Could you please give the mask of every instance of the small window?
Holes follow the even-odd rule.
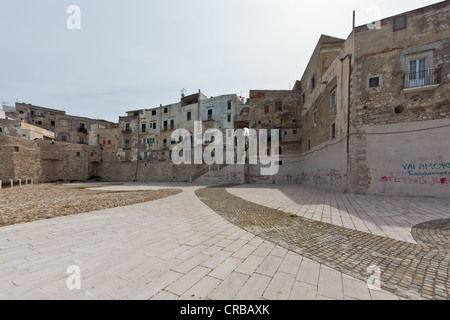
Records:
[[[130,140],[125,140],[124,147],[125,149],[130,148]]]
[[[95,156],[95,152],[91,151],[91,157],[94,157]]]
[[[79,128],[81,129],[85,129],[85,123],[80,123]]]
[[[130,131],[130,123],[126,123],[125,125],[125,129],[126,131]]]
[[[331,139],[335,139],[336,137],[336,124],[332,124],[331,129]]]
[[[164,114],[167,114],[168,112],[168,108],[164,108]]]
[[[2,128],[0,128],[0,133],[2,133]]]
[[[77,157],[80,157],[81,156],[81,152],[77,152]]]
[[[270,112],[270,106],[268,105],[267,104],[264,108],[264,112],[265,114],[269,114]]]
[[[227,117],[227,122],[230,123],[232,122],[232,117],[233,116],[229,115]]]
[[[378,77],[373,77],[369,79],[369,88],[375,88],[380,86],[380,78]]]
[[[229,100],[228,105],[228,110],[232,110],[232,104]]]
[[[283,101],[276,101],[275,104],[275,112],[281,112],[283,108]]]
[[[107,144],[106,143],[106,140],[103,140],[103,145]]]
[[[174,124],[174,120],[171,120],[170,123],[170,129],[173,130],[174,130],[175,126]]]
[[[335,107],[337,102],[336,95],[336,91],[333,91],[331,95],[331,106],[334,107]]]
[[[311,80],[311,91],[313,91],[315,89],[316,85],[316,80],[314,75]]]
[[[18,113],[23,114],[24,114],[24,111],[21,111]]]
[[[154,130],[156,130],[157,124],[155,123],[153,123],[152,126]]]
[[[312,150],[311,149],[311,141],[312,140],[308,139],[308,151]]]
[[[61,139],[63,142],[67,142],[68,140],[68,136],[67,135],[63,135],[62,134]]]
[[[32,110],[30,113],[33,117],[35,115],[35,111]]]
[[[393,23],[394,27],[393,25],[394,32],[400,30],[406,29],[407,27],[407,19],[406,15],[402,15],[402,16],[395,17]]]
[[[54,127],[55,125],[55,121],[51,121],[51,126]]]
[[[305,93],[303,93],[301,98],[302,100],[302,105],[304,105],[306,101]]]
[[[297,130],[293,130],[293,134],[296,135],[298,134],[298,131]]]
[[[210,109],[208,111],[208,120],[212,120],[213,118],[213,111],[214,110]]]
[[[19,150],[20,150],[18,146],[14,146],[14,152],[19,152]]]
[[[164,131],[167,131],[168,129],[168,121],[164,121],[163,125],[164,123]]]
[[[152,112],[152,116],[156,116],[157,112],[158,111],[154,110]]]
[[[146,124],[142,124],[142,133],[145,133],[146,131]]]
[[[163,142],[163,147],[167,147],[167,139],[164,139]]]
[[[314,124],[317,124],[317,118],[318,120],[317,111],[318,110],[314,111],[313,116],[313,120]]]
[[[187,112],[187,121],[191,121],[192,119],[192,113],[191,112]]]

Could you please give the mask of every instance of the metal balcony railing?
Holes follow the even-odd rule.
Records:
[[[441,68],[437,69],[431,69],[415,72],[406,72],[403,78],[403,88],[405,89],[421,87],[441,84]]]

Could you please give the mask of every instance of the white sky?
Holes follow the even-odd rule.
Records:
[[[181,89],[187,89],[186,94],[192,94],[201,89],[204,94],[211,96],[234,93],[247,97],[250,89],[289,89],[301,76],[321,34],[347,38],[351,31],[353,9],[357,14],[357,26],[375,20],[370,7],[377,6],[383,18],[439,2],[422,0],[329,1],[323,0],[308,1],[290,0],[121,0],[0,0],[0,100],[13,104],[16,100],[50,108],[63,109],[70,114],[115,121],[127,111],[174,103],[179,100]],[[65,24],[69,16],[66,12],[69,5],[78,5],[81,10],[81,30],[69,30]]]

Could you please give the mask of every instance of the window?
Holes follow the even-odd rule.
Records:
[[[375,88],[380,86],[380,77],[373,77],[369,79],[369,88]]]
[[[312,140],[308,139],[308,151],[312,150],[311,149],[311,141]]]
[[[0,133],[2,133],[2,128],[0,128]]]
[[[228,101],[228,110],[232,110],[232,105],[231,101]]]
[[[318,110],[314,111],[313,116],[313,120],[315,126],[317,123],[318,116],[317,115],[317,111]]]
[[[331,95],[331,106],[334,107],[335,107],[337,102],[336,95],[336,91],[333,91]]]
[[[85,129],[85,123],[80,123],[79,128],[81,129]]]
[[[24,111],[21,111],[18,113],[23,114],[24,114]]]
[[[164,108],[164,114],[167,114],[168,112],[168,108]]]
[[[421,59],[411,60],[409,63],[409,87],[418,87],[427,85],[430,82],[426,79],[428,78],[427,65],[427,60],[428,59],[425,58]]]
[[[18,146],[14,146],[14,152],[19,152],[19,147]]]
[[[164,121],[164,131],[167,131],[168,129],[168,121]]]
[[[106,143],[106,140],[103,140],[103,145],[107,144]]]
[[[402,15],[402,16],[395,17],[393,21],[393,26],[394,32],[400,30],[406,29],[407,27],[407,20],[406,15]]]
[[[230,123],[232,122],[232,117],[233,116],[229,115],[227,117],[227,122]]]
[[[130,131],[130,123],[126,123],[125,125],[125,129],[126,131]]]
[[[269,114],[270,112],[270,106],[268,105],[264,107],[264,112],[265,114]]]
[[[311,80],[311,91],[313,91],[315,89],[316,85],[316,80],[314,75]]]
[[[174,125],[174,120],[171,120],[170,123],[170,129],[173,130],[174,130],[175,126]]]
[[[77,152],[77,157],[80,157],[81,156],[81,152]]]
[[[94,157],[95,156],[95,152],[91,151],[90,155],[92,156],[90,157]]]
[[[154,110],[152,112],[152,116],[156,116],[157,112],[158,111]]]
[[[66,135],[61,135],[61,141],[66,142],[68,141],[68,136]]]
[[[298,131],[297,130],[293,130],[293,134],[296,135],[298,134]]]
[[[30,113],[33,117],[35,115],[35,111],[31,110]]]
[[[55,121],[51,121],[51,126],[55,127],[53,126],[55,126]]]
[[[281,112],[283,107],[283,102],[281,101],[276,101],[275,104],[275,112]]]
[[[163,142],[163,147],[166,148],[167,146],[167,139],[164,139]]]
[[[213,118],[213,111],[214,110],[210,109],[208,111],[208,121],[212,120]]]
[[[153,122],[152,127],[155,131],[156,129],[157,124],[155,123],[154,124]]]
[[[84,144],[85,142],[85,141],[84,137],[79,137],[79,144]]]
[[[111,140],[108,140],[108,145],[111,145]]]
[[[336,124],[332,124],[331,127],[331,139],[335,139],[336,137]]]
[[[125,140],[124,147],[126,149],[130,148],[130,140]]]
[[[191,121],[192,119],[192,113],[191,112],[187,112],[187,121]]]
[[[146,131],[146,124],[142,124],[142,133],[145,133]]]
[[[302,96],[301,100],[302,98],[302,105],[304,105],[306,101],[305,93],[303,93]]]

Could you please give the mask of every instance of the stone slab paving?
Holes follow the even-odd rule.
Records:
[[[240,185],[227,191],[246,200],[302,217],[347,228],[370,233],[376,235],[417,244],[416,240],[411,233],[413,227],[419,224],[430,221],[450,218],[450,198],[414,197],[398,197],[348,194],[335,192],[299,185]]]
[[[291,299],[295,300],[318,299],[397,299],[401,297],[384,290],[371,290],[366,282],[336,270],[285,248],[234,225],[219,215],[197,198],[194,192],[204,186],[187,184],[126,184],[122,186],[104,186],[110,190],[151,190],[176,187],[182,189],[183,193],[175,196],[146,203],[0,228],[0,299],[162,299],[166,300],[181,299]],[[80,266],[81,275],[81,290],[68,290],[67,285],[67,268],[72,265]]]
[[[325,290],[320,290],[326,284],[331,286],[327,288],[329,296],[339,300],[344,298],[342,292],[336,289],[339,285],[340,278],[336,269],[357,279],[368,281],[373,280],[373,271],[379,273],[379,279],[382,288],[405,298],[450,299],[450,251],[445,248],[447,239],[443,239],[442,248],[418,245],[403,241],[397,240],[310,219],[287,213],[248,201],[229,193],[226,186],[197,189],[196,194],[207,205],[232,223],[273,243],[333,269],[324,269],[320,272],[318,296],[324,296]],[[272,264],[262,270],[269,276],[274,277],[273,271],[276,267],[277,260],[271,260]]]

